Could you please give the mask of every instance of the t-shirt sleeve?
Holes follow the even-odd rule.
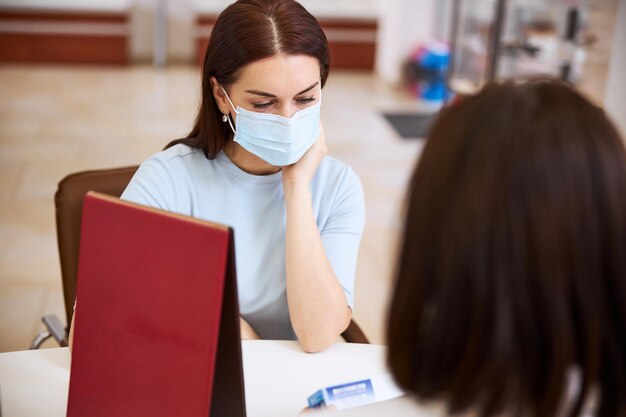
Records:
[[[322,241],[327,257],[336,276],[345,293],[349,307],[353,309],[355,274],[359,247],[364,227],[365,215],[365,205],[362,185],[358,177],[349,167],[343,177],[328,219],[320,232]]]
[[[178,211],[176,205],[176,192],[175,181],[170,168],[164,158],[155,155],[145,160],[140,166],[121,196],[121,199],[148,206],[170,211]]]

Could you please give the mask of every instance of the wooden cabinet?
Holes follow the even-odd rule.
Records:
[[[29,63],[77,63],[100,64],[125,64],[129,62],[129,6],[119,2],[110,2],[102,9],[90,7],[84,9],[42,8],[25,1],[20,6],[8,7],[0,7],[0,62]],[[112,3],[121,3],[116,7],[112,7]]]

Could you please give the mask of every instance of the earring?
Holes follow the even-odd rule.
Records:
[[[228,116],[225,114],[223,114],[222,120],[225,124],[228,120]]]

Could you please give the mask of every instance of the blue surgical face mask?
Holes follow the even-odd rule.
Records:
[[[312,147],[320,133],[319,127],[321,103],[321,96],[316,104],[303,110],[299,111],[289,118],[278,115],[254,112],[243,109],[239,106],[235,107],[223,88],[226,97],[237,115],[235,130],[229,115],[227,117],[232,130],[235,134],[234,140],[245,149],[273,166],[288,166],[298,161],[308,149]]]

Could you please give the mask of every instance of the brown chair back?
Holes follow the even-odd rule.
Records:
[[[95,191],[119,197],[136,171],[138,166],[121,168],[85,171],[69,175],[60,181],[55,197],[55,201],[57,236],[63,285],[66,316],[68,327],[71,321],[76,292],[77,273],[83,198],[88,191]]]
[[[347,343],[355,343],[370,344],[368,339],[358,324],[352,318],[350,322],[346,329],[341,335]]]

